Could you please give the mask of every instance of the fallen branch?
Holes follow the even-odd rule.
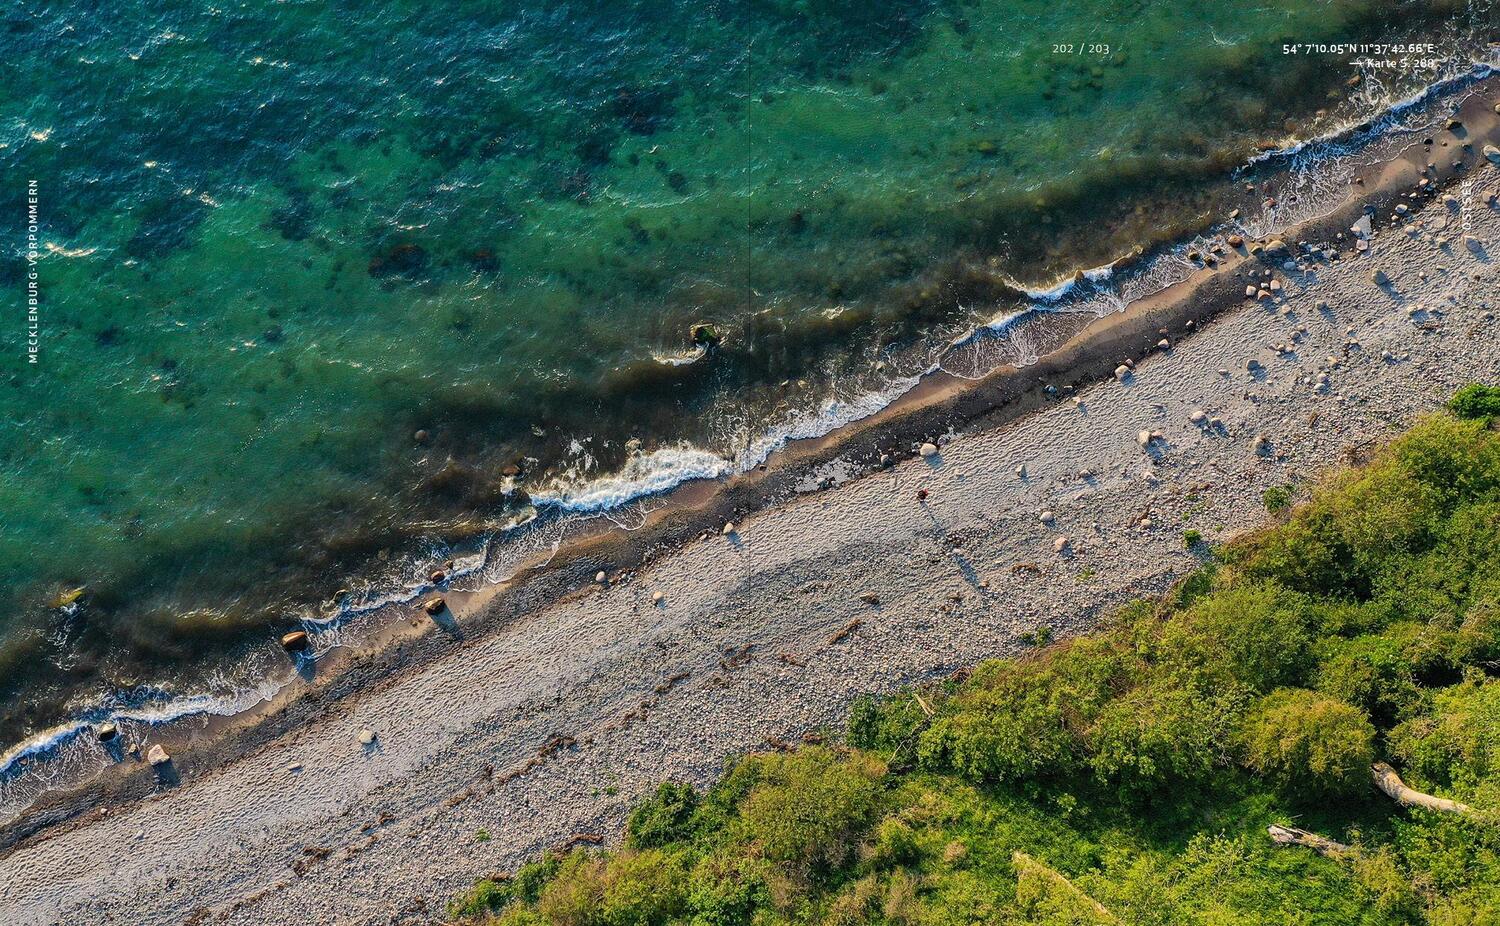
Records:
[[[1375,785],[1384,793],[1403,806],[1417,807],[1438,812],[1458,814],[1471,814],[1473,809],[1459,802],[1437,797],[1412,789],[1405,784],[1393,767],[1383,762],[1377,762],[1372,767]]]
[[[1299,828],[1270,825],[1267,830],[1271,840],[1280,845],[1293,845],[1309,848],[1326,857],[1339,857],[1349,852],[1349,846]]]
[[[1121,926],[1121,921],[1105,907],[1060,873],[1023,852],[1015,851],[1012,858],[1017,876],[1016,901],[1026,911],[1036,913],[1052,908],[1066,916],[1067,922],[1090,926]]]

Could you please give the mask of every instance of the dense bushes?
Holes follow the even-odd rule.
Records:
[[[1500,615],[1500,438],[1482,415],[1427,420],[1367,467],[1335,478],[1281,525],[1229,548],[1165,600],[1128,606],[1100,633],[979,666],[967,679],[855,704],[846,748],[813,747],[740,759],[702,796],[682,784],[665,784],[632,813],[623,849],[579,852],[529,865],[510,880],[482,882],[452,908],[455,916],[498,915],[503,922],[577,926],[778,924],[1393,923],[1472,924],[1500,922]],[[1370,766],[1377,759],[1393,763],[1410,785],[1465,802],[1478,811],[1466,818],[1402,809],[1372,788]],[[1352,846],[1337,858],[1272,845],[1264,827],[1277,821],[1315,830]]]

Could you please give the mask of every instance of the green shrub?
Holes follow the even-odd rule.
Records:
[[[741,836],[769,860],[787,865],[797,872],[842,864],[856,847],[857,835],[876,813],[880,779],[886,766],[873,756],[857,754],[844,758],[824,747],[808,747],[795,753],[752,756],[745,761],[757,765],[757,781],[740,806]]]
[[[1184,531],[1183,537],[1185,548],[1191,550],[1203,543],[1203,536],[1201,532],[1195,529],[1188,529]]]
[[[1278,514],[1291,509],[1294,491],[1292,486],[1276,486],[1264,491],[1262,497],[1264,506],[1269,513]]]
[[[1448,408],[1461,419],[1486,420],[1500,416],[1500,386],[1488,386],[1475,383],[1461,388],[1448,403]]]
[[[698,793],[689,785],[664,781],[655,793],[634,808],[627,822],[625,843],[632,848],[653,848],[662,846],[674,841],[688,839],[692,833],[692,818],[698,804]]]
[[[1281,689],[1259,699],[1250,711],[1240,732],[1245,764],[1299,800],[1349,795],[1368,789],[1376,731],[1363,712],[1348,703],[1304,689]]]

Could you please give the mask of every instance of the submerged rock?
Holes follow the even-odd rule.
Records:
[[[709,323],[696,323],[690,327],[690,336],[693,343],[704,345],[717,345],[722,341],[723,337],[721,330],[716,325]]]

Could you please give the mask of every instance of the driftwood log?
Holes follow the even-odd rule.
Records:
[[[1375,785],[1384,793],[1404,806],[1416,807],[1443,813],[1464,814],[1472,813],[1472,808],[1455,801],[1437,797],[1412,789],[1405,784],[1393,767],[1383,762],[1377,762],[1372,767]]]
[[[1306,847],[1326,857],[1338,857],[1347,853],[1351,847],[1322,836],[1298,828],[1273,825],[1268,827],[1268,834],[1272,841],[1280,845],[1292,845]]]

